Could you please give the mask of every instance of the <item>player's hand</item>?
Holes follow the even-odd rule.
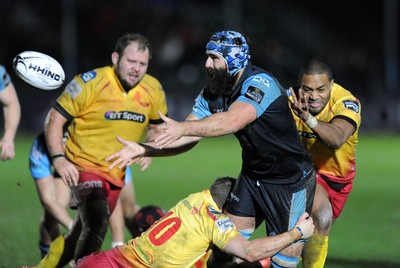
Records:
[[[301,216],[299,220],[297,221],[296,225],[299,226],[302,231],[304,237],[302,238],[309,238],[313,234],[315,226],[312,219],[307,212],[304,212]]]
[[[14,143],[12,140],[8,140],[4,139],[0,141],[0,150],[1,148],[0,160],[4,161],[7,160],[12,160],[15,156],[15,152]]]
[[[155,147],[161,149],[167,146],[173,142],[181,138],[184,134],[184,128],[183,124],[172,119],[171,119],[159,112],[159,115],[164,122],[164,123],[159,126],[157,126],[157,133],[159,133],[155,139],[154,141],[155,143]]]
[[[141,166],[141,171],[143,171],[147,169],[150,165],[152,161],[152,158],[150,157],[144,157],[140,158],[137,162],[137,164]]]
[[[75,165],[73,164],[64,157],[60,157],[53,160],[53,163],[54,167],[60,176],[63,182],[68,186],[76,186],[78,185],[79,177],[79,172]]]
[[[104,160],[109,161],[113,159],[115,159],[109,167],[110,170],[116,166],[118,165],[118,168],[121,169],[134,163],[138,163],[143,157],[143,156],[145,152],[145,148],[140,145],[140,144],[133,142],[128,141],[118,136],[116,137],[119,142],[125,146],[119,151],[109,156]]]
[[[300,117],[304,122],[308,119],[310,115],[309,113],[308,100],[308,96],[305,95],[301,87],[298,92],[298,97],[295,93],[292,87],[290,87],[291,96],[289,98],[289,102],[292,108],[296,115]]]

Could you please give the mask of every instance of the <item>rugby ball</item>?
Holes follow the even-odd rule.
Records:
[[[13,67],[16,74],[23,80],[30,85],[36,88],[43,90],[53,90],[59,88],[64,82],[65,78],[65,74],[63,68],[57,60],[46,54],[34,51],[25,51],[18,54],[13,60]]]

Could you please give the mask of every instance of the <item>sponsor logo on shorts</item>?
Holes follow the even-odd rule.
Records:
[[[78,188],[79,190],[95,188],[103,188],[102,181],[84,181],[86,182],[78,183]]]
[[[146,119],[145,115],[132,112],[128,111],[123,111],[119,112],[115,111],[107,111],[104,116],[105,119],[108,120],[120,120],[131,121],[135,122],[144,123]]]
[[[263,99],[265,93],[258,88],[251,86],[246,90],[245,97],[259,104],[260,104]]]
[[[240,202],[240,201],[239,197],[235,195],[232,193],[230,193],[230,198],[236,202]]]
[[[95,71],[90,71],[86,72],[80,75],[80,78],[84,81],[82,82],[86,83],[95,78],[97,74]]]
[[[351,100],[345,100],[343,101],[342,101],[345,108],[353,111],[357,113],[359,113],[359,103],[357,101]]]

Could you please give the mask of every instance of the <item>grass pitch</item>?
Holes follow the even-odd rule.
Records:
[[[400,267],[399,253],[400,245],[399,233],[400,217],[399,194],[400,189],[399,176],[399,160],[400,136],[361,136],[357,152],[358,171],[353,188],[343,213],[334,225],[331,232],[328,257],[326,268],[351,267],[359,268],[364,267]],[[179,156],[160,158],[155,158],[148,171],[142,172],[136,167],[132,167],[138,203],[141,205],[154,204],[167,208],[173,206],[177,201],[191,193],[207,188],[217,176],[237,176],[240,170],[241,156],[239,144],[233,136],[204,139],[192,150]],[[38,246],[38,222],[42,212],[33,181],[29,174],[28,165],[28,157],[29,149],[34,137],[19,136],[16,141],[17,156],[14,160],[0,163],[0,176],[1,180],[0,197],[0,268],[10,268],[37,264],[40,260]],[[110,248],[109,233],[102,249]],[[263,235],[265,230],[257,230],[254,237]]]

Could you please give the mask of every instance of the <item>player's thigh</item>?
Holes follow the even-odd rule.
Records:
[[[135,214],[140,208],[137,204],[136,202],[136,198],[133,184],[132,179],[128,184],[123,187],[120,194],[119,199],[124,216],[124,217],[128,218],[132,218]]]
[[[54,180],[53,176],[50,175],[43,178],[37,179],[35,179],[35,183],[36,187],[39,197],[40,201],[47,204],[54,201],[56,194]]]
[[[124,222],[122,206],[120,200],[118,200],[116,205],[111,215],[109,220],[111,229],[114,229],[114,226],[121,226],[122,224],[122,228],[124,226]]]
[[[133,181],[131,180],[128,184],[124,185],[124,186],[121,191],[120,194],[119,198],[122,203],[123,207],[125,204],[136,203],[136,199],[134,190],[133,185]]]
[[[328,193],[324,187],[320,184],[318,183],[316,187],[316,188],[313,205],[312,210],[312,215],[316,216],[321,213],[325,211],[330,211],[331,213],[331,205],[329,199]]]
[[[71,196],[70,187],[65,184],[61,179],[62,178],[54,178],[54,183],[56,191],[56,198],[59,203],[64,207],[70,206],[69,205]]]

